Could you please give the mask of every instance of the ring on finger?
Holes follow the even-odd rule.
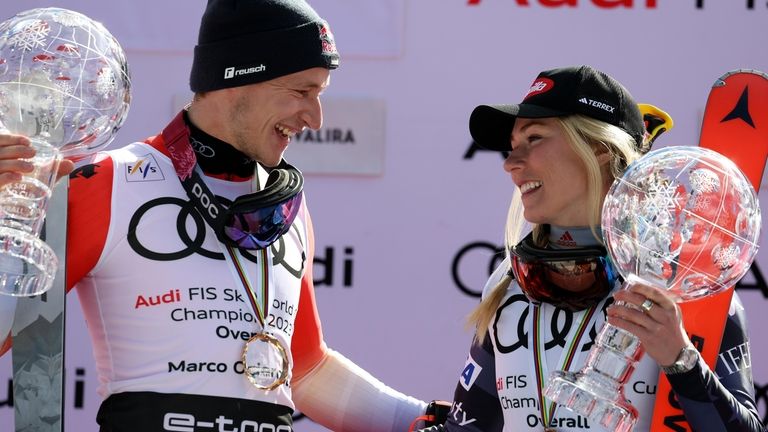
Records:
[[[651,299],[646,298],[645,300],[640,306],[644,313],[648,314],[655,304]]]

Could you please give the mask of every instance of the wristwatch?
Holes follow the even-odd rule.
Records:
[[[674,374],[679,374],[687,372],[693,369],[697,364],[699,357],[699,352],[690,343],[681,350],[674,363],[666,366],[661,366],[664,373],[669,375]]]

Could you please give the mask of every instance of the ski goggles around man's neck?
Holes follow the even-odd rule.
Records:
[[[246,249],[262,249],[268,247],[289,230],[299,212],[303,198],[303,177],[300,171],[283,160],[280,166],[271,170],[264,188],[257,192],[239,197],[226,209],[223,231],[225,241],[231,241],[231,245]]]
[[[614,286],[618,276],[604,248],[598,246],[562,249],[546,249],[534,245],[531,233],[510,249],[511,274],[531,301],[547,303],[573,311],[585,309],[597,303],[609,293]]]
[[[303,177],[300,171],[283,160],[275,167],[270,169],[265,184],[256,192],[239,197],[226,207],[220,203],[220,199],[213,194],[204,182],[197,158],[190,143],[190,132],[185,120],[185,111],[181,111],[163,131],[161,136],[178,177],[194,207],[214,231],[220,241],[228,246],[254,250],[265,249],[289,231],[301,208],[303,197]],[[258,162],[254,179],[258,184]]]
[[[231,204],[225,207],[220,203],[218,198],[210,191],[199,172],[199,168],[195,168],[190,176],[181,182],[194,206],[212,228],[220,241],[226,245],[245,249],[256,250],[267,248],[289,230],[300,210],[303,198],[303,177],[300,171],[283,160],[279,166],[270,170],[264,187],[259,191],[236,198]]]

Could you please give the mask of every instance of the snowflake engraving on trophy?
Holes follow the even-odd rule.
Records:
[[[37,155],[30,160],[35,168],[33,172],[0,190],[0,293],[21,296],[40,294],[51,286],[57,264],[56,256],[39,237],[59,162],[63,158],[77,159],[90,155],[109,144],[127,116],[130,100],[130,81],[127,62],[122,48],[104,26],[79,13],[59,8],[40,8],[21,12],[0,24],[0,130],[29,137]]]
[[[45,42],[51,29],[45,21],[34,19],[25,23],[9,37],[9,44],[18,50],[25,52],[30,52],[36,49],[45,47]]]

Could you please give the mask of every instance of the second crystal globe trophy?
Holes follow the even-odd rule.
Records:
[[[604,239],[612,261],[625,280],[622,289],[632,284],[643,284],[667,290],[679,301],[691,300],[719,292],[735,284],[749,269],[757,251],[761,220],[757,196],[750,182],[732,161],[716,152],[704,148],[679,146],[662,148],[652,151],[631,165],[622,177],[613,182],[604,202],[601,222]],[[631,431],[637,420],[637,411],[625,398],[623,388],[644,352],[638,337],[607,322],[599,333],[583,368],[577,372],[557,371],[551,375],[544,393],[550,400],[598,423],[609,430],[623,432]]]

